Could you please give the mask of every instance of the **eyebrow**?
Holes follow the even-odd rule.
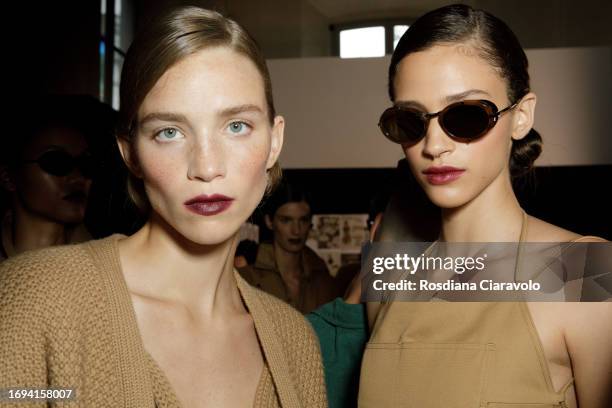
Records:
[[[475,94],[482,94],[490,97],[491,95],[487,92],[483,90],[477,89],[472,89],[456,94],[447,96],[445,99],[446,102],[450,103],[463,100],[470,96],[474,95]]]
[[[139,125],[142,126],[149,122],[155,121],[176,122],[180,122],[187,123],[187,118],[183,115],[178,113],[166,112],[153,112],[146,115],[139,121]]]
[[[490,97],[491,95],[487,92],[483,90],[477,89],[472,89],[456,94],[450,95],[445,97],[444,100],[447,104],[463,100],[473,95],[482,94]],[[428,112],[424,105],[417,101],[411,100],[406,101],[397,101],[394,106],[403,107],[416,107],[426,112]]]
[[[219,115],[224,116],[230,116],[238,114],[247,112],[264,113],[262,109],[258,105],[252,104],[245,104],[223,109],[218,112]]]
[[[187,123],[188,121],[187,117],[183,114],[170,112],[153,112],[148,114],[147,114],[139,121],[139,125],[142,126],[147,123],[153,121],[176,122]],[[254,104],[245,104],[241,105],[225,108],[217,112],[218,115],[225,117],[247,112],[263,113],[263,110],[258,106]]]

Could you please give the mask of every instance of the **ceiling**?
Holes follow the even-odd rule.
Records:
[[[427,11],[452,3],[452,1],[446,0],[338,0],[307,0],[311,5],[324,16],[335,22],[365,18],[371,19],[376,18],[401,17],[416,17]]]

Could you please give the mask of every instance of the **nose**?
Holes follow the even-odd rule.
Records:
[[[436,118],[433,118],[429,123],[426,135],[424,139],[423,154],[431,158],[437,158],[454,150],[455,146],[455,142],[444,132]]]
[[[300,222],[297,220],[295,220],[291,222],[291,234],[295,236],[301,234]]]
[[[75,169],[69,174],[65,178],[66,187],[70,190],[76,192],[81,192],[87,196],[88,196],[92,184],[92,180],[82,175],[81,170]]]
[[[188,171],[187,175],[188,179],[210,182],[216,178],[224,176],[226,169],[226,160],[227,156],[226,147],[224,146],[211,135],[207,135],[203,137],[195,139],[190,149],[188,164]]]
[[[90,182],[91,180],[91,176],[87,176],[83,174],[83,171],[78,168],[74,168],[66,177],[66,182],[67,180],[68,184],[80,186],[84,186]]]

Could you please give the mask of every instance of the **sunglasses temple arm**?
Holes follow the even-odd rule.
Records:
[[[498,116],[507,111],[512,109],[518,105],[519,101],[516,101],[515,103],[497,112],[497,114]]]

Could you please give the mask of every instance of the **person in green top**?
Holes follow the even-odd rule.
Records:
[[[357,405],[360,367],[363,350],[368,339],[367,320],[364,304],[360,303],[352,303],[348,300],[339,297],[332,301],[322,306],[306,316],[319,338],[325,374],[325,378],[329,408],[353,407]]]
[[[306,315],[319,339],[324,367],[329,408],[353,407],[357,405],[357,401],[361,361],[364,348],[369,336],[367,318],[365,306],[361,301],[361,288],[359,276],[359,264],[354,268],[346,268],[346,273],[338,272],[350,283],[343,298],[339,297]],[[387,193],[376,196],[371,202],[368,224],[370,231],[370,241],[372,241],[379,225],[389,197]]]
[[[324,368],[329,408],[356,407],[359,385],[362,356],[370,334],[368,324],[365,304],[361,302],[361,281],[358,267],[356,272],[342,273],[340,270],[336,278],[341,275],[350,282],[343,298],[339,297],[315,310],[306,316],[319,338]],[[422,191],[417,189],[416,183],[404,158],[398,162],[394,176],[385,189],[371,200],[368,223],[370,231],[370,241],[432,241],[439,232],[438,212]]]

